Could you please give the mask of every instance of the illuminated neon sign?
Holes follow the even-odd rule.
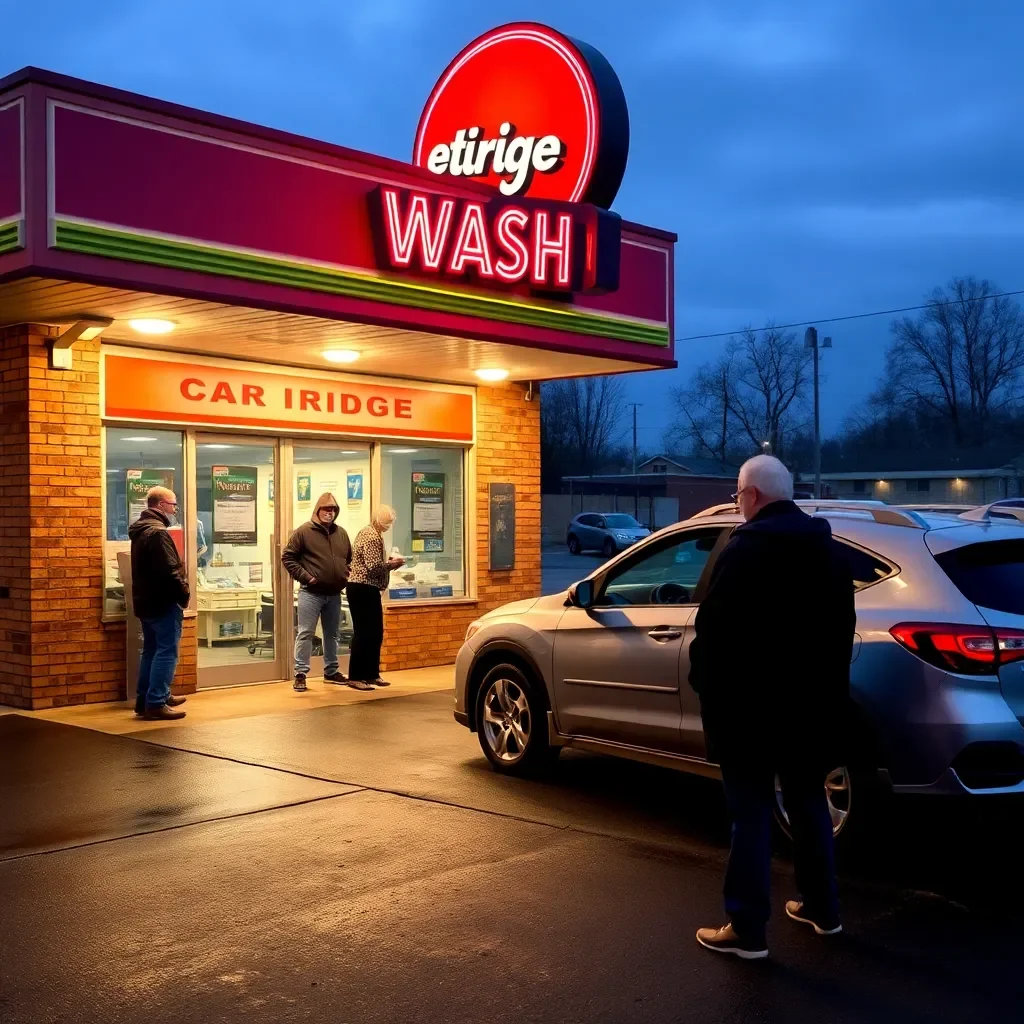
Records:
[[[618,287],[621,222],[616,215],[585,205],[528,200],[514,201],[460,198],[381,184],[370,193],[370,209],[379,266],[388,269],[479,281],[493,287],[526,285],[541,292],[610,292]]]

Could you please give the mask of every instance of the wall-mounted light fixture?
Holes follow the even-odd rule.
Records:
[[[72,346],[79,340],[88,341],[96,338],[113,323],[112,319],[97,317],[81,317],[68,327],[56,338],[50,342],[49,365],[51,369],[69,370],[73,368]]]

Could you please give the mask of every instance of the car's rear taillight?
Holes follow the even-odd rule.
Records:
[[[963,674],[982,675],[994,675],[1001,666],[1024,658],[1024,631],[999,627],[994,629],[986,626],[972,626],[938,623],[902,623],[891,628],[890,633],[902,645],[927,662],[943,669]]]

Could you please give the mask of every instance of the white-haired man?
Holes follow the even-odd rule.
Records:
[[[163,487],[154,487],[147,493],[147,507],[129,529],[133,601],[133,608],[142,625],[143,645],[138,674],[135,709],[136,714],[147,719],[175,720],[185,717],[185,713],[176,709],[186,698],[172,696],[171,690],[178,659],[184,609],[188,606],[190,595],[187,573],[168,530],[173,518],[179,512],[175,492]]]
[[[794,839],[796,879],[801,898],[786,904],[787,915],[826,936],[840,932],[832,825],[823,785],[826,773],[838,764],[849,699],[849,670],[856,621],[852,575],[826,520],[804,514],[793,502],[793,478],[785,466],[773,456],[757,456],[742,466],[735,500],[746,522],[736,529],[717,562],[695,621],[695,638],[690,649],[690,682],[700,698],[710,756],[721,765],[732,826],[732,843],[725,883],[725,903],[729,921],[724,927],[700,929],[696,938],[706,948],[750,959],[767,957],[766,928],[770,913],[771,828],[778,775]]]

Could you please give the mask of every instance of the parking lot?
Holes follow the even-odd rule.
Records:
[[[842,882],[848,935],[829,944],[777,917],[771,928],[772,960],[758,966],[718,960],[695,946],[694,928],[721,920],[720,887],[729,834],[718,784],[638,764],[567,752],[549,777],[529,782],[490,772],[473,736],[452,721],[450,691],[153,730],[140,722],[129,735],[113,736],[18,715],[0,716],[0,892],[0,1018],[6,1024],[64,1021],[389,1021],[814,1022],[1011,1020],[1017,1014],[1024,902],[1012,821],[958,817],[954,808],[903,811],[886,825],[871,854],[846,864]],[[790,869],[783,856],[775,871],[776,909],[792,892]]]

